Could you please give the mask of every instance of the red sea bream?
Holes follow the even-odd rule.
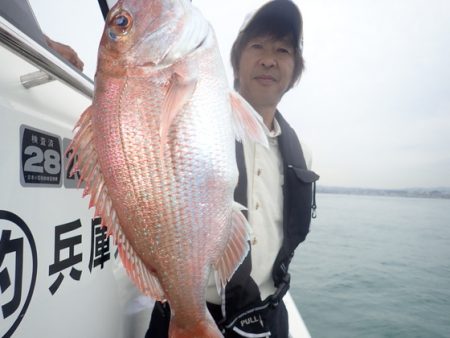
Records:
[[[213,30],[198,11],[186,0],[125,0],[117,3],[111,10],[107,18],[99,49],[93,101],[78,121],[74,139],[68,150],[78,160],[73,172],[78,171],[86,185],[84,195],[91,195],[90,206],[95,206],[96,213],[115,239],[123,263],[129,275],[142,292],[155,299],[169,302],[172,312],[169,337],[222,337],[207,309],[205,303],[205,290],[211,269],[215,271],[219,288],[224,286],[245,256],[248,250],[247,223],[233,197],[238,175],[235,159],[235,138],[245,137],[244,129],[254,139],[265,144],[266,139],[253,110],[240,96],[229,88]]]

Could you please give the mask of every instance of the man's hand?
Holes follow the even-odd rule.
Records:
[[[51,40],[48,36],[44,35],[46,41],[49,47],[56,51],[57,52],[65,59],[81,71],[83,71],[84,65],[84,64],[78,56],[77,54],[70,46]]]

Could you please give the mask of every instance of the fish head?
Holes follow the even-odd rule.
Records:
[[[139,68],[154,67],[164,67],[172,64],[197,48],[209,33],[209,25],[203,17],[191,4],[188,0],[120,0],[110,11],[105,22],[105,26],[100,44],[97,70],[111,72],[120,75]]]

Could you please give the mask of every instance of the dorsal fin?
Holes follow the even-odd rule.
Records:
[[[74,138],[66,150],[66,154],[71,154],[68,163],[77,158],[70,175],[78,171],[80,175],[80,182],[85,182],[86,186],[83,192],[83,196],[91,195],[89,207],[95,206],[95,216],[101,217],[101,225],[107,227],[109,235],[112,235],[117,245],[122,262],[132,280],[139,288],[143,293],[157,300],[165,300],[164,292],[156,276],[148,270],[131,245],[128,241],[121,228],[119,220],[111,199],[98,161],[98,157],[93,140],[93,130],[91,122],[94,107],[90,106],[82,115],[76,126],[77,129]]]

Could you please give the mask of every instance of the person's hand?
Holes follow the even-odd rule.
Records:
[[[49,47],[56,51],[57,52],[65,59],[81,71],[83,71],[84,65],[84,64],[78,56],[77,54],[70,46],[54,41],[47,36],[44,35],[46,41]]]

